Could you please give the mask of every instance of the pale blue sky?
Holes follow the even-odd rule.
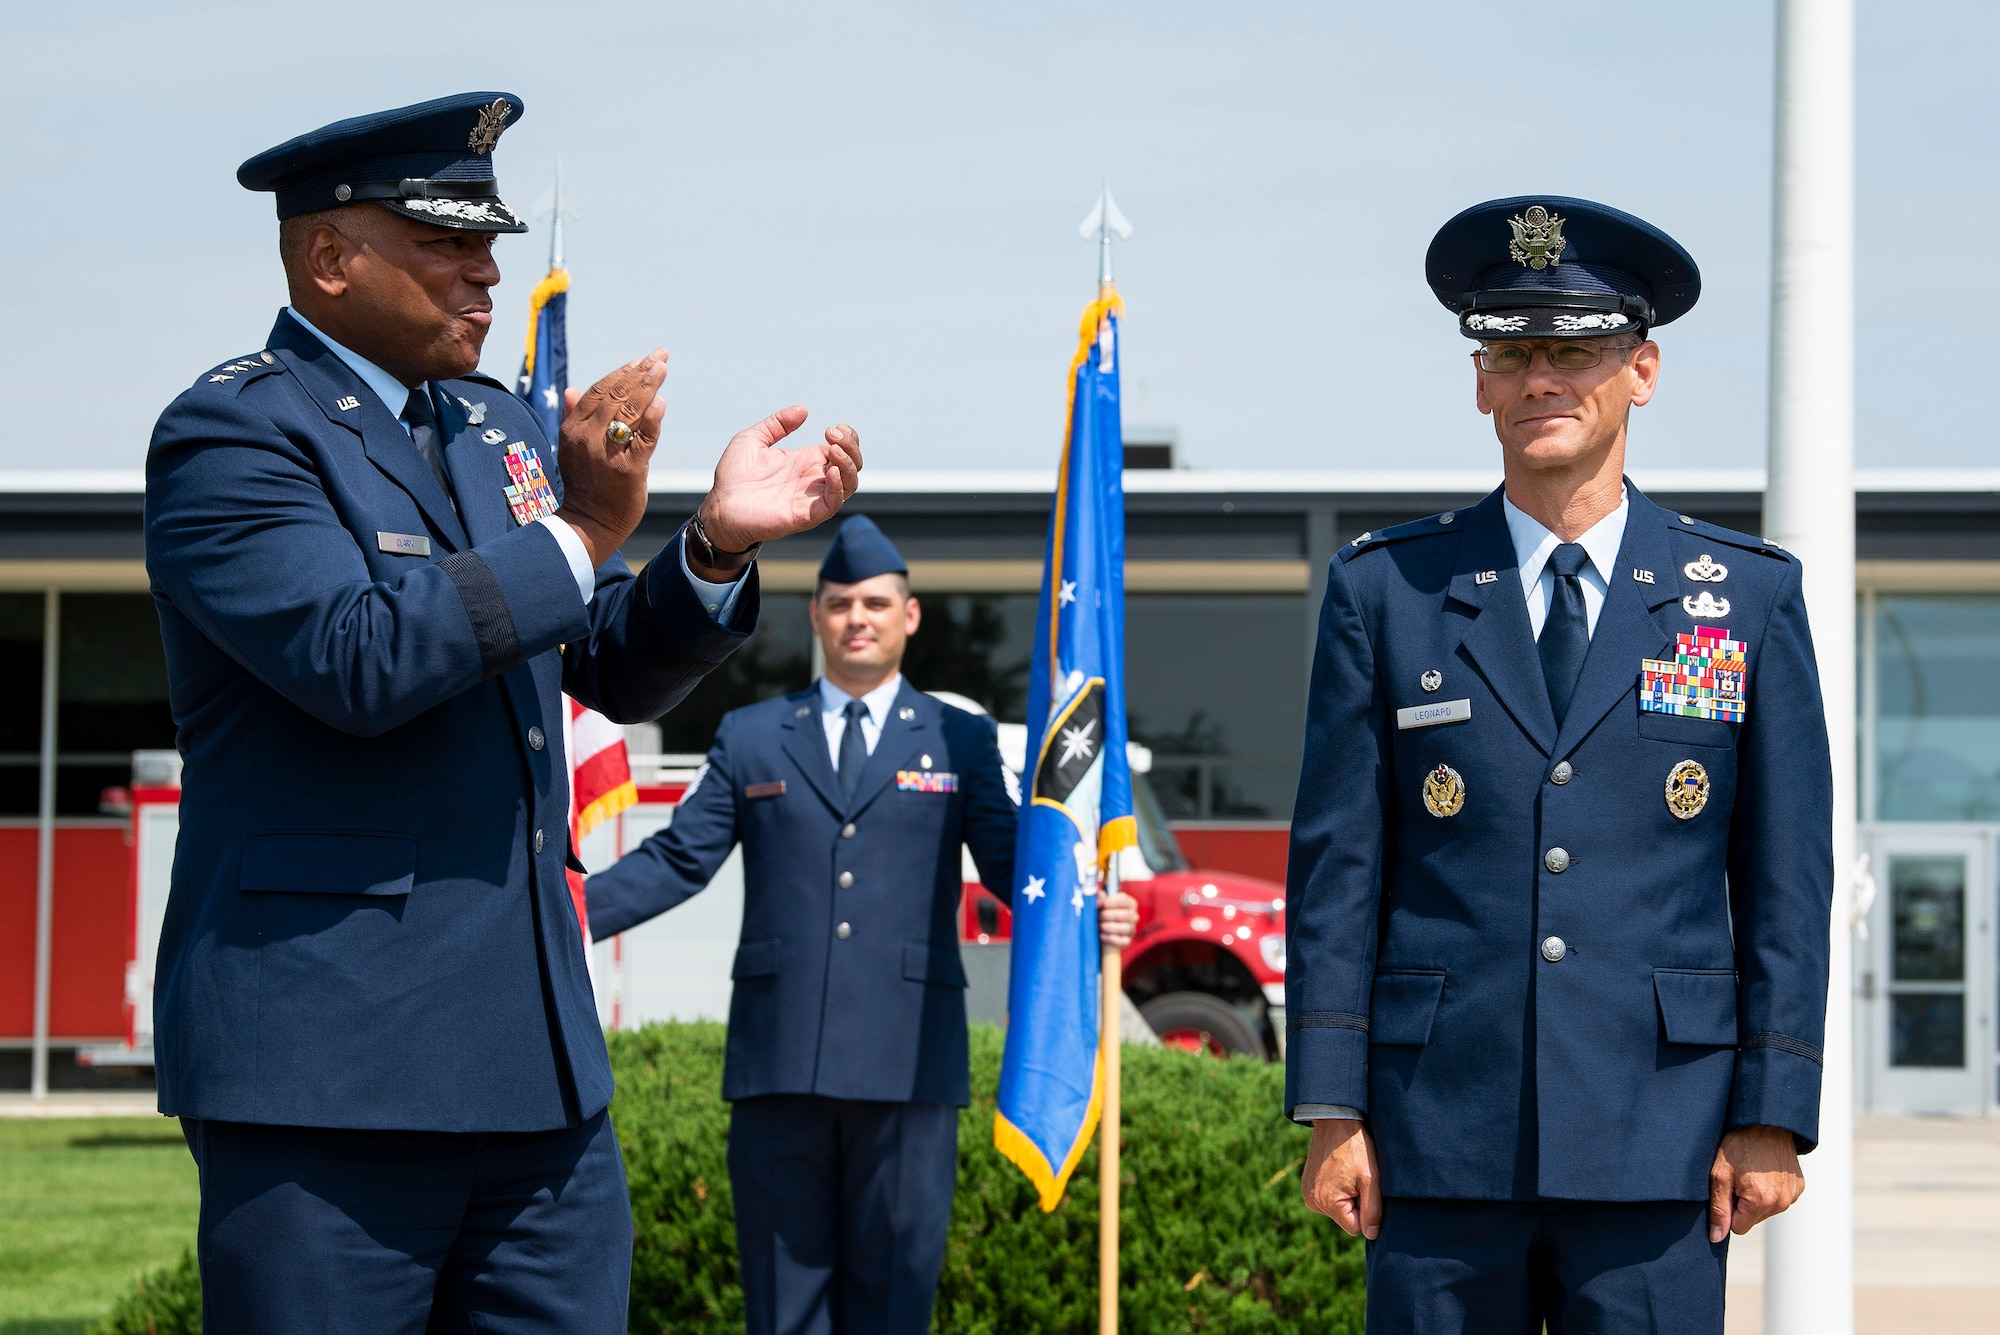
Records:
[[[1664,331],[1666,383],[1634,432],[1636,466],[1756,466],[1764,455],[1773,15],[1768,3],[1560,6],[1494,3],[1195,5],[644,4],[145,4],[108,2],[88,9],[0,7],[4,282],[0,282],[0,467],[137,467],[158,409],[208,366],[260,346],[283,295],[270,199],[235,187],[241,159],[324,121],[465,89],[506,88],[528,104],[496,157],[507,198],[526,209],[545,194],[558,152],[584,213],[570,228],[572,377],[580,382],[659,342],[673,350],[663,467],[707,467],[731,429],[794,399],[860,427],[870,463],[885,468],[1049,466],[1059,445],[1063,376],[1096,259],[1075,229],[1105,175],[1139,232],[1118,256],[1127,317],[1127,418],[1179,426],[1185,460],[1198,467],[1480,466],[1496,448],[1472,407],[1465,344],[1421,280],[1421,255],[1439,223],[1480,198],[1541,191],[1594,197],[1651,218],[1692,249],[1707,281],[1697,310]],[[1860,463],[1988,465],[1983,318],[2000,289],[1993,246],[2000,7],[1943,0],[1860,1]],[[518,366],[524,302],[547,257],[540,232],[500,242],[504,280],[485,369],[508,380]]]

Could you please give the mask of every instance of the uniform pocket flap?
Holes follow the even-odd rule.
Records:
[[[1696,747],[1728,748],[1734,745],[1736,725],[1721,719],[1707,719],[1642,710],[1638,714],[1638,735],[1643,738]]]
[[[256,833],[245,838],[238,888],[246,892],[305,893],[383,896],[407,895],[413,887],[417,848],[414,836],[393,833],[313,831]]]
[[[908,980],[960,988],[967,988],[967,981],[958,947],[934,948],[922,942],[906,942],[903,955],[903,977]]]
[[[1444,971],[1427,970],[1423,971],[1379,971],[1375,978],[1371,996],[1369,1041],[1379,1044],[1426,1045],[1428,1041],[1445,980]]]
[[[735,955],[731,973],[732,980],[775,975],[778,971],[779,942],[773,938],[742,943]]]
[[[1666,1039],[1668,1043],[1709,1046],[1735,1046],[1738,1041],[1737,1012],[1737,977],[1732,971],[1659,969],[1654,971],[1657,1000]]]

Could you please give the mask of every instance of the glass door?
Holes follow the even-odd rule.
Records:
[[[1991,922],[1995,889],[1983,836],[1970,832],[1885,831],[1879,826],[1868,841],[1878,894],[1869,914],[1869,936],[1856,955],[1861,971],[1856,1025],[1868,1050],[1864,1066],[1864,1103],[1870,1111],[1885,1113],[1979,1113],[1985,1108],[1995,1053],[1991,1021],[1993,985]]]

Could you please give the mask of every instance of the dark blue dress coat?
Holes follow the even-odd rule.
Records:
[[[191,1118],[349,1128],[532,1132],[572,1125],[606,1106],[612,1081],[566,880],[568,798],[561,691],[621,722],[657,718],[745,638],[757,612],[755,584],[742,592],[731,629],[711,621],[682,573],[678,538],[638,577],[616,556],[599,568],[593,602],[584,604],[560,545],[541,524],[518,526],[504,498],[506,443],[529,441],[557,488],[556,460],[536,418],[499,383],[481,376],[442,383],[441,439],[457,510],[384,403],[310,331],[281,315],[267,348],[207,373],[161,416],[148,456],[145,537],[184,769],[179,839],[159,955],[154,1012],[161,1111]]]
[[[963,885],[960,846],[969,846],[984,884],[1005,900],[1011,887],[1017,808],[1007,789],[992,721],[958,710],[902,683],[852,803],[843,800],[822,724],[818,686],[727,714],[705,765],[668,826],[586,885],[592,936],[603,939],[665,911],[705,888],[737,842],[744,848],[745,904],[729,1019],[723,1093],[730,1100],[773,1094],[813,1094],[842,1099],[967,1104],[969,1099],[965,990],[957,912]]]
[[[1789,1129],[1805,1149],[1816,1139],[1829,948],[1831,791],[1829,750],[1798,561],[1758,539],[1660,510],[1627,482],[1630,512],[1618,560],[1568,715],[1558,730],[1548,699],[1498,490],[1471,509],[1390,529],[1344,547],[1331,563],[1311,686],[1307,736],[1290,853],[1287,1104],[1345,1104],[1366,1112],[1388,1195],[1489,1199],[1693,1200],[1707,1197],[1709,1167],[1724,1129],[1758,1123]],[[1641,659],[1672,658],[1676,635],[1720,626],[1747,645],[1747,711],[1741,723],[1640,712]],[[1699,815],[1677,819],[1664,799],[1669,773],[1684,759],[1704,768],[1711,790]],[[1444,763],[1461,774],[1466,797],[1456,816],[1434,816],[1423,799],[1425,776]],[[1467,721],[1399,729],[1398,709],[1469,699]],[[1722,582],[1696,582],[1684,569],[1708,553],[1729,572]],[[1729,602],[1723,618],[1691,616],[1702,593]],[[1554,962],[1540,948],[1553,935],[1568,947]],[[1559,873],[1547,859],[1559,847],[1570,859]]]

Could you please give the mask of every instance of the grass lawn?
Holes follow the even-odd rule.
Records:
[[[0,1335],[78,1335],[106,1313],[139,1272],[174,1261],[195,1238],[199,1191],[193,1164],[175,1121],[156,1118],[0,1119]]]

